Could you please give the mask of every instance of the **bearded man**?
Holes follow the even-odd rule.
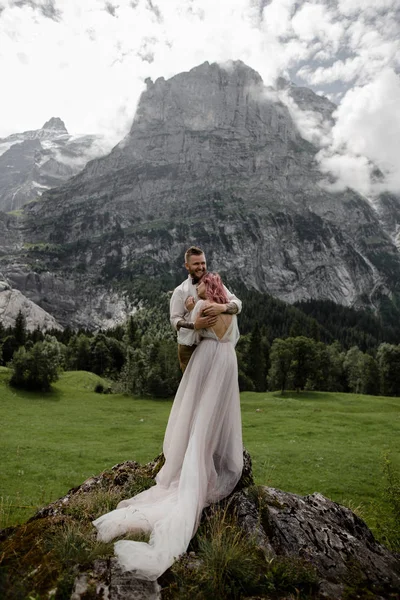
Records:
[[[194,323],[188,321],[189,314],[198,298],[196,287],[207,271],[206,258],[202,249],[192,246],[185,252],[185,266],[188,272],[188,278],[174,290],[170,303],[170,321],[173,328],[177,331],[178,355],[181,370],[184,371],[197,345],[196,337],[194,330],[203,329],[211,327],[216,323],[217,317],[220,313],[233,314],[240,313],[242,306],[241,301],[224,286],[229,301],[225,304],[211,303],[203,312]]]

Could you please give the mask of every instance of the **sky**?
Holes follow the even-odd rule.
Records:
[[[97,133],[104,135],[111,145],[119,141],[129,130],[146,78],[169,77],[205,62],[223,62],[240,59],[260,73],[266,85],[272,85],[280,75],[326,96],[338,105],[333,129],[320,123],[316,116],[299,110],[282,94],[304,137],[311,140],[318,138],[321,149],[317,158],[321,171],[326,174],[326,185],[338,191],[349,185],[370,198],[382,191],[400,192],[400,0],[0,0],[0,67],[1,81],[0,104],[0,137],[27,130],[40,128],[50,117],[57,116],[63,119],[70,134]],[[385,177],[375,181],[373,174],[377,165]]]

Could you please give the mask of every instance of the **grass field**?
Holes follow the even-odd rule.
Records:
[[[172,401],[139,399],[118,395],[100,395],[93,392],[98,376],[84,372],[65,372],[49,394],[18,391],[7,385],[8,371],[0,366],[1,456],[0,487],[0,528],[27,518],[39,507],[65,494],[67,490],[83,482],[88,477],[127,459],[145,463],[152,459],[161,451],[163,436]],[[244,443],[252,457],[256,483],[268,485],[301,494],[308,494],[317,491],[353,509],[360,507],[361,514],[373,528],[377,505],[381,506],[383,454],[390,452],[395,469],[400,469],[400,399],[332,393],[305,392],[299,395],[288,393],[282,398],[279,393],[245,393],[241,394]]]

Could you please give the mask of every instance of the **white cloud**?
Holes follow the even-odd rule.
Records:
[[[273,0],[263,8],[264,31],[275,37],[280,37],[284,38],[293,34],[291,23],[291,18],[295,10],[296,0]]]
[[[338,9],[340,13],[348,17],[352,17],[361,12],[368,16],[376,16],[377,13],[387,12],[388,10],[398,8],[398,0],[338,0]]]
[[[0,70],[2,74],[2,112],[4,119],[0,126],[0,137],[16,132],[39,127],[52,116],[60,116],[72,133],[103,133],[116,142],[129,129],[146,77],[168,77],[191,68],[207,60],[223,62],[241,59],[259,72],[267,85],[271,85],[276,77],[294,71],[308,84],[317,86],[318,91],[339,102],[337,123],[331,134],[319,116],[313,113],[300,111],[289,98],[285,100],[303,136],[324,149],[319,156],[322,171],[337,181],[336,186],[352,184],[364,193],[371,188],[370,172],[372,163],[377,163],[386,174],[386,185],[397,190],[400,170],[396,141],[400,138],[398,108],[400,101],[398,77],[395,72],[400,66],[399,0],[293,0],[219,0],[117,0],[0,0],[3,8],[0,14]]]
[[[103,1],[58,0],[55,6],[62,16],[59,22],[47,17],[35,6],[29,3],[19,7],[8,1],[0,17],[0,68],[3,75],[2,112],[11,116],[1,127],[0,135],[38,127],[52,115],[60,115],[73,132],[101,132],[126,130],[133,116],[146,77],[171,76],[205,61],[223,61],[240,58],[261,71],[270,82],[286,64],[265,57],[280,55],[275,38],[267,38],[260,25],[260,12],[258,4],[251,0],[230,0],[219,3],[209,0],[194,0],[186,3],[176,0],[157,6],[155,2],[121,0],[110,10]],[[21,56],[27,57],[26,64],[21,60]],[[289,48],[296,53],[302,49]]]
[[[307,66],[303,67],[298,71],[297,75],[306,80],[309,84],[318,85],[331,83],[339,80],[343,82],[350,82],[356,79],[359,75],[360,68],[362,68],[362,59],[359,57],[345,59],[345,61],[341,60],[336,61],[333,65],[325,67],[318,67],[314,70]]]
[[[337,20],[334,12],[329,9],[327,5],[309,2],[305,2],[292,18],[292,25],[294,32],[299,38],[310,42],[316,39],[323,40],[325,45],[330,45],[335,53],[339,48],[340,41],[344,33],[343,23]]]
[[[327,179],[321,182],[321,185],[330,191],[335,192],[339,192],[344,190],[348,187],[353,189],[367,197],[372,194],[371,177],[373,167],[366,157],[352,154],[343,154],[335,153],[324,148],[318,153],[317,158],[321,172],[327,175]]]
[[[347,186],[352,187],[364,195],[372,197],[385,190],[400,194],[400,154],[398,150],[400,135],[400,77],[389,68],[379,75],[374,81],[362,87],[358,87],[348,91],[335,113],[336,123],[331,132],[331,141],[318,155],[321,171],[332,176],[334,181],[332,189],[340,190]],[[384,175],[384,180],[377,183],[371,178],[376,165]]]
[[[284,90],[279,92],[278,96],[280,101],[286,105],[292,118],[296,124],[301,136],[308,141],[318,147],[323,147],[329,145],[331,142],[331,133],[332,123],[325,121],[321,113],[310,110],[302,110],[292,98],[287,90]]]
[[[333,131],[333,148],[347,147],[352,153],[366,156],[378,166],[387,177],[387,186],[393,191],[400,192],[400,155],[399,150],[400,128],[400,76],[390,69],[386,69],[372,82],[361,88],[355,88],[347,93],[337,111],[337,124]]]
[[[302,66],[298,72],[298,76],[311,85],[329,84],[337,81],[347,83],[366,84],[387,67],[395,67],[400,65],[400,4],[391,1],[375,3],[375,1],[341,0],[335,9],[316,3],[305,3],[291,21],[297,26],[297,33],[310,39],[318,38],[324,42],[322,52],[313,56],[315,63]]]
[[[373,202],[375,197],[384,191],[400,194],[400,152],[398,151],[400,135],[400,76],[388,67],[367,84],[350,89],[343,97],[334,114],[334,125],[329,121],[325,121],[320,113],[301,109],[286,90],[275,94],[273,99],[282,101],[287,107],[302,137],[321,149],[315,157],[320,170],[326,177],[320,184],[332,191],[342,191],[348,187],[355,189]],[[376,179],[375,174],[377,166],[383,177]]]

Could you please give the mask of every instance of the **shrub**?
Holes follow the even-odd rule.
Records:
[[[28,351],[24,346],[18,349],[9,365],[12,371],[10,384],[16,387],[24,388],[30,390],[40,390],[47,391],[50,389],[51,383],[57,380],[62,362],[62,355],[61,346],[56,339],[49,336],[42,342],[37,342]]]
[[[167,599],[188,598],[231,600],[249,595],[245,592],[257,592],[262,575],[262,571],[265,561],[263,554],[252,541],[247,539],[226,507],[211,510],[211,514],[201,526],[192,544],[196,546],[196,561],[192,565],[186,556],[172,566],[170,575],[172,579],[165,593]]]
[[[68,520],[58,529],[49,531],[45,538],[45,547],[52,555],[56,562],[60,564],[67,569],[77,565],[86,565],[90,564],[97,558],[106,558],[113,554],[113,543],[97,542],[94,527],[89,523],[85,524]]]
[[[313,598],[317,597],[318,581],[316,572],[310,563],[297,557],[276,556],[268,560],[253,538],[247,536],[237,523],[237,516],[231,514],[229,504],[209,509],[208,515],[191,544],[191,548],[197,550],[184,556],[172,566],[170,570],[161,578],[164,600],[186,599],[197,600],[234,600],[249,597],[280,597]]]

